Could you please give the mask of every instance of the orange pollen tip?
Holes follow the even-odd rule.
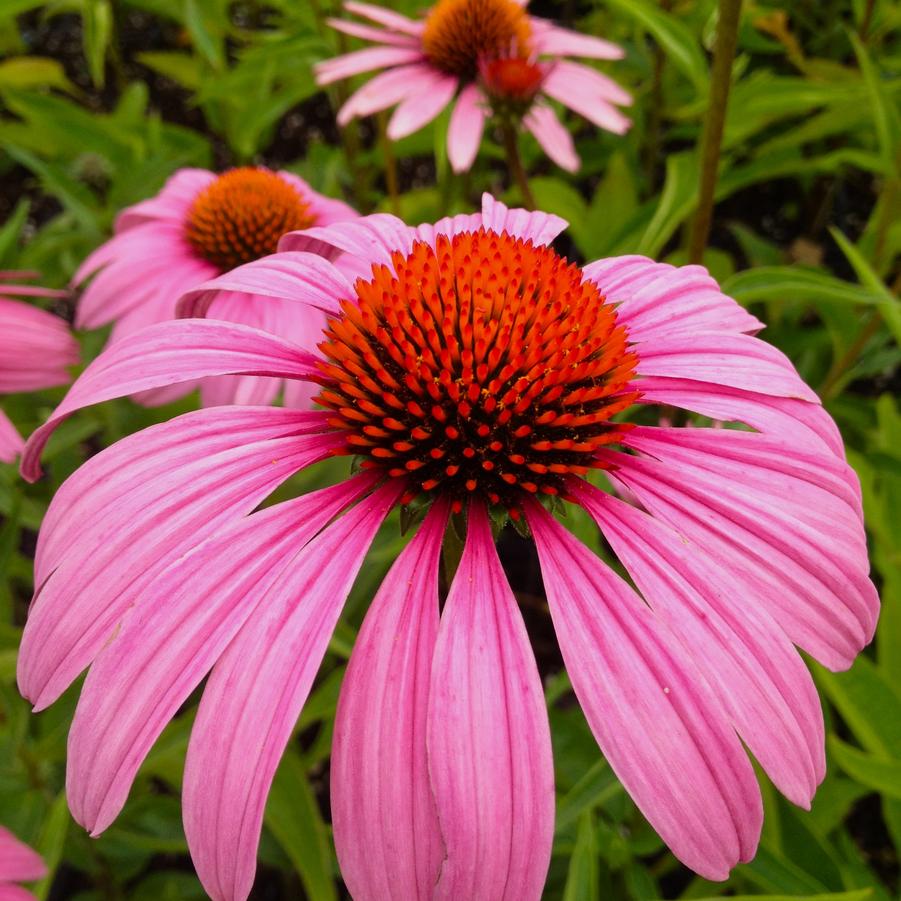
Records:
[[[422,38],[423,49],[428,59],[435,67],[448,74],[473,81],[478,74],[480,60],[514,56],[528,57],[531,43],[531,27],[529,18],[523,6],[515,0],[438,0],[427,15]]]
[[[311,227],[315,221],[308,203],[294,186],[278,174],[267,169],[255,167],[240,167],[228,171],[219,176],[198,194],[189,210],[185,227],[185,237],[196,253],[224,271],[276,252],[279,239],[287,232]]]
[[[374,265],[371,279],[356,281],[356,299],[343,303],[341,316],[330,320],[324,333],[320,404],[330,410],[332,425],[344,432],[348,453],[361,455],[393,477],[403,475],[419,495],[448,497],[455,503],[475,491],[510,510],[521,507],[524,494],[562,495],[567,477],[601,467],[596,453],[617,441],[626,427],[611,420],[639,396],[632,386],[636,361],[614,307],[577,267],[548,247],[482,229],[437,239],[435,246],[417,241],[408,255],[394,253],[391,266]]]

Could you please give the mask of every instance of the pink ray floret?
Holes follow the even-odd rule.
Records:
[[[0,901],[36,901],[36,896],[16,883],[31,882],[44,878],[47,874],[47,869],[40,855],[5,828],[0,825]]]
[[[75,314],[78,328],[93,329],[112,324],[111,340],[115,341],[146,326],[175,318],[180,295],[244,262],[273,253],[282,233],[310,225],[323,226],[357,216],[356,212],[342,202],[321,195],[293,173],[244,166],[219,175],[205,169],[181,169],[171,176],[159,194],[122,211],[116,220],[114,236],[98,248],[79,266],[72,285],[83,288]],[[314,341],[324,321],[318,312],[254,293],[221,291],[208,312],[209,317],[245,324],[304,342]],[[296,382],[252,376],[222,376],[203,380],[199,385],[203,405],[270,403],[284,387],[286,404],[308,407],[311,390]],[[189,382],[139,393],[137,400],[148,405],[165,404],[198,387]]]
[[[487,121],[493,115],[522,124],[557,165],[574,172],[581,164],[569,131],[559,119],[551,101],[560,103],[606,131],[623,135],[631,124],[618,108],[632,104],[631,96],[610,78],[587,65],[571,61],[569,57],[613,61],[625,55],[620,47],[600,38],[569,31],[549,21],[528,15],[521,0],[437,0],[420,19],[412,19],[370,3],[345,2],[345,10],[365,21],[330,19],[333,28],[374,45],[320,63],[315,70],[318,83],[324,86],[357,75],[378,72],[346,101],[337,118],[340,124],[395,106],[386,131],[396,141],[422,128],[453,103],[448,132],[448,155],[455,172],[467,171],[475,160]]]
[[[756,851],[764,812],[749,753],[788,800],[807,808],[825,772],[823,716],[801,649],[832,670],[846,669],[873,636],[879,607],[867,560],[859,484],[845,459],[835,425],[785,356],[755,336],[763,324],[725,295],[702,266],[676,267],[629,255],[577,267],[549,246],[566,224],[552,215],[509,209],[486,194],[481,212],[412,228],[384,214],[289,233],[280,252],[209,280],[181,299],[182,311],[202,316],[221,290],[265,295],[328,318],[317,349],[241,324],[197,318],[168,321],[120,338],[90,364],[23,454],[23,475],[37,478],[42,447],[55,427],[83,407],[128,394],[224,375],[278,378],[316,386],[319,411],[230,405],[183,415],[122,440],[92,458],[63,484],[50,507],[37,544],[35,594],[18,659],[19,688],[42,709],[88,669],[69,737],[67,795],[74,817],[95,835],[117,818],[144,758],[170,719],[206,679],[186,761],[182,806],[187,839],[201,881],[215,901],[243,901],[251,891],[267,794],[367,550],[392,508],[426,512],[370,604],[348,665],[336,714],[331,776],[332,823],[339,864],[354,899],[540,899],[553,845],[554,781],[549,728],[539,673],[516,600],[496,553],[490,520],[508,517],[525,523],[535,544],[554,628],[574,691],[601,751],[643,814],[680,860],[707,879],[721,880]],[[360,472],[333,486],[261,508],[260,504],[291,475],[335,455],[357,457]],[[552,511],[575,503],[591,516],[632,581],[628,582],[563,526]],[[630,425],[616,414],[659,404],[725,420],[729,428]],[[439,562],[449,527],[463,537],[459,564],[442,599]],[[608,477],[614,493],[603,492],[585,477],[593,469]]]
[[[67,384],[71,381],[70,368],[79,361],[79,347],[64,320],[27,302],[13,299],[17,297],[62,298],[67,292],[7,281],[37,277],[38,273],[19,271],[2,271],[0,275],[0,395],[24,393]],[[12,422],[0,408],[0,462],[10,463],[16,459],[23,447],[23,441]]]

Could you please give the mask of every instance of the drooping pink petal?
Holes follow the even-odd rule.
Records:
[[[608,99],[615,83],[611,81],[603,90],[595,79],[585,74],[601,75],[586,67],[571,63],[557,62],[550,69],[542,85],[542,92],[556,100],[596,125],[615,134],[624,134],[631,127],[631,121],[612,104],[624,101]]]
[[[31,892],[17,885],[6,884],[0,883],[0,901],[37,901],[36,896]]]
[[[360,214],[348,204],[340,200],[321,194],[313,189],[308,183],[290,171],[277,171],[276,174],[283,180],[294,187],[307,204],[310,215],[321,225],[328,225],[335,222],[358,218]]]
[[[419,531],[393,565],[371,605],[356,640],[343,682],[336,715],[331,764],[331,806],[335,845],[344,881],[356,901],[430,901],[439,872],[444,851],[429,780],[426,750],[426,721],[431,666],[438,629],[438,565],[448,513],[447,505],[437,501]]]
[[[375,214],[352,221],[342,222],[320,228],[316,227],[288,233],[281,238],[278,252],[303,252],[334,260],[342,253],[359,259],[369,266],[376,264],[392,265],[391,254],[396,251],[407,256],[412,249],[414,231],[401,220],[389,214]]]
[[[488,107],[480,90],[476,85],[470,84],[463,88],[452,113],[448,129],[448,154],[451,165],[455,172],[463,172],[471,167],[477,155],[489,113]]]
[[[388,28],[405,34],[420,35],[423,29],[423,24],[384,7],[355,0],[348,0],[344,4],[345,10],[371,20]]]
[[[232,523],[167,567],[141,591],[138,608],[128,617],[113,641],[101,651],[88,673],[69,734],[67,762],[67,799],[74,818],[94,836],[105,830],[122,809],[137,770],[159,734],[208,672],[288,564],[332,517],[373,487],[374,477],[365,476],[268,508]]]
[[[24,447],[24,442],[13,424],[2,410],[0,410],[0,462],[7,463],[13,463]]]
[[[717,429],[640,429],[625,442],[651,456],[638,457],[604,451],[602,458],[616,467],[616,478],[627,486],[650,512],[665,520],[705,550],[721,568],[731,572],[746,596],[762,607],[780,624],[791,640],[832,669],[844,669],[871,638],[878,609],[878,596],[867,575],[868,567],[857,495],[848,482],[843,462],[830,453],[802,452],[765,435]]]
[[[509,208],[486,191],[482,196],[482,225],[487,229],[501,233],[505,232],[510,236],[532,242],[536,245],[548,245],[568,227],[567,221],[558,216],[538,211],[531,211],[521,208]]]
[[[169,454],[170,468],[154,480],[133,486],[99,521],[95,532],[66,554],[38,590],[23,634],[18,663],[19,689],[41,709],[52,703],[113,636],[124,616],[139,602],[142,590],[165,565],[231,521],[245,515],[291,474],[329,455],[337,445],[333,434],[311,436],[295,435],[260,440],[199,459],[182,459],[178,451],[190,449],[189,436]],[[135,449],[131,447],[122,461],[126,464]],[[119,444],[109,450],[119,452]]]
[[[336,30],[345,34],[378,44],[393,45],[403,47],[420,47],[419,41],[416,36],[408,34],[394,32],[356,22],[329,17],[326,21],[328,25]]]
[[[525,627],[495,550],[485,509],[475,504],[469,509],[467,537],[463,555],[443,610],[432,669],[428,713],[428,750],[429,772],[446,852],[433,898],[438,899],[486,898],[520,901],[540,898],[550,860],[554,813],[554,778],[549,727],[541,682]]]
[[[404,98],[396,108],[388,123],[387,134],[391,140],[399,140],[417,131],[438,116],[453,99],[459,84],[459,78],[430,70],[427,76],[424,72],[418,79],[420,90]]]
[[[0,825],[0,881],[7,881],[12,882],[37,880],[43,878],[48,871],[41,857],[33,849],[17,838],[14,834]]]
[[[219,292],[231,292],[290,301],[311,306],[333,315],[339,312],[339,300],[354,296],[352,287],[341,273],[331,262],[315,253],[281,252],[244,264],[194,287],[184,294],[178,304],[178,315],[187,318],[205,315]],[[354,224],[353,219],[327,227],[331,229]]]
[[[183,798],[185,832],[198,875],[214,901],[243,901],[251,891],[256,865],[256,855],[265,804],[274,773],[303,706],[345,600],[378,527],[399,496],[397,484],[388,484],[350,510],[310,543],[281,574],[215,666],[206,687],[191,736],[186,763]]]
[[[622,59],[625,54],[623,49],[617,45],[600,38],[575,32],[558,26],[548,21],[534,17],[529,17],[532,26],[535,49],[539,54],[553,57],[568,56],[597,59],[612,60]]]
[[[38,589],[69,551],[80,551],[89,543],[102,540],[105,519],[135,488],[165,477],[179,465],[184,465],[263,440],[328,431],[327,415],[321,412],[301,412],[276,408],[193,411],[126,437],[91,457],[63,483],[52,498],[38,534],[35,555],[35,583]]]
[[[694,334],[679,334],[672,337],[660,338],[642,344],[636,371],[641,375],[681,378],[735,388],[819,403],[819,399],[813,390],[802,381],[791,363],[783,353],[771,345],[750,335],[703,332]]]
[[[569,676],[593,733],[609,763],[642,812],[680,860],[707,879],[723,880],[734,865],[754,856],[762,822],[762,803],[752,767],[721,705],[678,640],[634,592],[599,559],[534,502],[526,512],[537,546],[552,618]]]
[[[71,379],[68,368],[78,362],[79,347],[64,321],[59,317],[26,302],[0,297],[0,393],[14,393],[38,390],[68,383]]]
[[[118,216],[115,223],[115,229],[117,233],[127,230],[152,220],[165,220],[181,224],[198,194],[216,178],[216,174],[205,169],[193,168],[182,168],[175,172],[157,195],[125,209]]]
[[[618,319],[628,326],[630,340],[637,342],[651,341],[681,335],[690,336],[699,332],[719,331],[733,333],[753,333],[763,328],[763,324],[720,290],[719,286],[704,267],[695,265],[678,267],[656,262],[641,256],[620,256],[596,261],[583,268],[585,278],[597,285],[609,301],[617,304]]]
[[[337,120],[339,125],[346,126],[352,119],[373,114],[390,107],[412,94],[420,92],[420,81],[432,71],[422,62],[390,69],[373,77],[351,95],[338,112]]]
[[[417,62],[424,59],[424,55],[420,47],[383,47],[367,48],[336,57],[313,66],[318,86],[325,86],[354,75],[392,66]]]
[[[317,358],[303,349],[283,339],[245,326],[206,320],[181,320],[160,323],[112,344],[88,366],[44,425],[35,431],[26,444],[21,466],[22,475],[33,482],[40,474],[39,459],[44,446],[55,428],[79,408],[140,391],[214,375],[242,374],[292,378],[308,378],[318,373]]]
[[[581,162],[575,148],[571,134],[560,121],[552,107],[537,100],[523,119],[523,123],[536,139],[549,158],[566,171],[577,172]]]
[[[828,450],[842,460],[845,456],[841,435],[834,421],[821,405],[795,399],[776,397],[756,392],[717,386],[695,381],[662,377],[642,378],[640,385],[643,401],[678,407],[696,412],[717,420],[742,422],[766,434],[791,440],[798,447],[807,450]]]
[[[730,714],[737,731],[778,789],[795,803],[808,809],[814,793],[825,773],[824,726],[818,696],[808,670],[779,625],[737,587],[732,573],[717,568],[704,550],[654,518],[602,492],[585,482],[573,480],[570,489],[578,501],[588,510],[652,608],[690,650],[697,665]]]

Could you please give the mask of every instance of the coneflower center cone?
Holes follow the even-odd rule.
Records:
[[[630,388],[636,362],[614,308],[579,269],[548,247],[482,229],[438,239],[435,247],[418,241],[409,255],[393,254],[393,267],[375,266],[371,280],[356,282],[357,297],[343,302],[341,315],[329,321],[321,348],[326,359],[318,402],[334,412],[330,423],[347,434],[342,453],[362,456],[364,467],[381,467],[389,477],[405,477],[411,487],[406,500],[422,495],[448,495],[458,509],[473,492],[515,512],[526,494],[563,495],[565,477],[601,466],[595,459],[596,450],[619,439],[623,427],[610,419],[635,401],[638,393]]]
[[[523,7],[514,0],[439,0],[427,16],[422,38],[424,52],[432,64],[446,73],[466,79],[475,79],[481,59],[515,55],[528,56],[531,32],[528,16]]]
[[[266,169],[253,167],[240,167],[228,171],[219,176],[198,195],[189,211],[186,226],[186,239],[199,255],[225,271],[276,252],[279,238],[287,232],[307,228],[314,224],[308,203],[294,187],[275,173]]]

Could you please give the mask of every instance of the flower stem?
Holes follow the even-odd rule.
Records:
[[[533,210],[537,207],[520,155],[516,130],[511,122],[505,119],[501,124],[501,132],[509,168],[511,173],[519,188],[524,205],[527,209]]]
[[[397,216],[401,216],[401,210],[399,186],[396,158],[393,143],[387,133],[387,115],[383,112],[378,115],[378,128],[384,166],[386,187],[390,202],[391,212]]]
[[[818,392],[823,400],[828,400],[833,398],[839,389],[841,380],[852,366],[857,362],[858,358],[869,342],[878,331],[882,321],[881,317],[877,312],[873,312],[855,339],[842,356],[834,362],[826,376]]]
[[[731,72],[735,54],[741,6],[741,0],[719,0],[719,17],[711,71],[710,99],[702,136],[700,157],[701,163],[698,207],[690,231],[688,258],[691,263],[701,263],[712,223],[714,199],[725,118],[731,82]]]

